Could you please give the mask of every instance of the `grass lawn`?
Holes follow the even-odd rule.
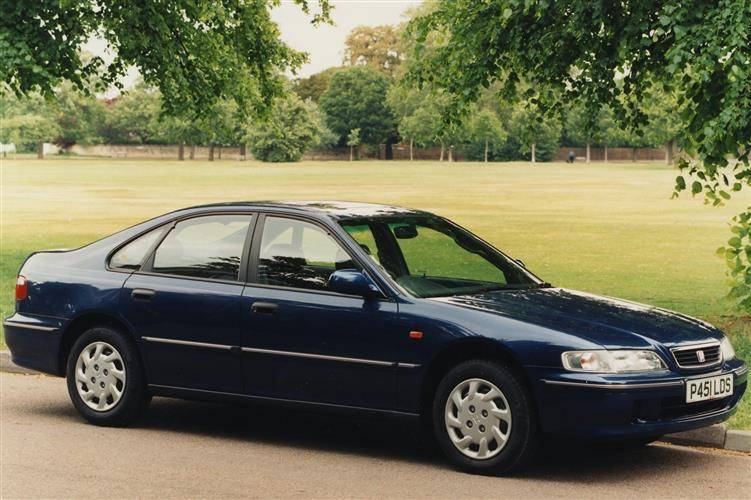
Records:
[[[392,162],[313,162],[273,165],[250,162],[159,161],[67,158],[41,160],[2,160],[2,242],[0,272],[0,304],[4,316],[11,313],[14,278],[22,260],[31,251],[48,248],[76,247],[163,212],[195,204],[220,201],[286,199],[337,199],[390,203],[425,209],[451,218],[527,264],[537,275],[557,285],[659,305],[710,320],[729,331],[740,356],[751,360],[751,320],[730,311],[722,298],[726,291],[723,261],[713,252],[729,238],[728,220],[749,203],[741,195],[722,208],[711,208],[688,196],[670,200],[676,170],[657,164],[575,164]],[[746,397],[733,425],[751,429],[751,397]]]

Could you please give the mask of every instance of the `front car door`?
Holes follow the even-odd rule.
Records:
[[[261,217],[254,238],[250,282],[243,292],[246,302],[245,313],[248,321],[243,340],[243,360],[247,393],[295,400],[380,409],[394,409],[395,401],[398,347],[401,337],[408,334],[399,324],[397,303],[386,297],[367,299],[330,292],[327,288],[328,277],[336,269],[362,269],[334,233],[320,223],[290,216],[269,214]]]
[[[250,236],[255,218],[252,214],[213,214],[193,217],[172,223],[145,264],[127,280],[121,292],[124,315],[137,333],[142,346],[151,385],[240,393],[243,389],[241,359],[236,350],[241,341],[244,311],[242,293]]]

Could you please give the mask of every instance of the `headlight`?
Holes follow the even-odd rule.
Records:
[[[720,348],[722,355],[723,360],[729,360],[734,359],[736,355],[733,347],[730,341],[727,337],[723,337],[722,342],[721,340]]]
[[[568,370],[581,372],[602,373],[625,373],[658,371],[666,369],[666,365],[654,351],[642,350],[593,350],[589,351],[577,351],[563,352],[562,357],[563,366]]]

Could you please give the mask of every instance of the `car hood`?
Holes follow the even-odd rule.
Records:
[[[711,325],[700,320],[664,309],[613,298],[605,297],[559,288],[539,288],[541,289],[497,291],[468,296],[459,296],[436,299],[447,303],[513,319],[578,336],[608,348],[627,347],[644,347],[645,343],[650,345],[661,344],[669,347],[681,343],[721,340],[722,333]]]

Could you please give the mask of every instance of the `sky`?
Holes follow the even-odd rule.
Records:
[[[362,25],[374,26],[388,24],[397,24],[405,20],[404,14],[409,8],[420,4],[422,0],[333,0],[332,25],[322,24],[316,27],[310,23],[311,17],[303,13],[299,6],[291,0],[282,0],[280,5],[272,11],[272,18],[278,24],[283,40],[294,49],[308,53],[309,61],[298,70],[297,76],[306,77],[329,67],[342,65],[345,38],[354,27]],[[106,44],[102,39],[94,38],[85,45],[84,50],[103,57],[107,61],[111,60],[112,55],[107,53]],[[130,87],[138,78],[138,72],[132,68],[123,79],[126,88]],[[311,8],[314,13],[316,6],[315,2],[311,2]]]
[[[405,20],[403,16],[406,10],[419,4],[421,0],[334,0],[332,16],[335,25],[320,25],[316,28],[310,24],[310,18],[303,13],[299,7],[290,0],[282,0],[282,4],[272,12],[272,18],[278,23],[284,42],[285,40],[292,48],[309,53],[309,62],[300,69],[298,76],[305,77],[332,66],[342,65],[345,38],[353,28],[362,25],[371,25],[397,24]]]

